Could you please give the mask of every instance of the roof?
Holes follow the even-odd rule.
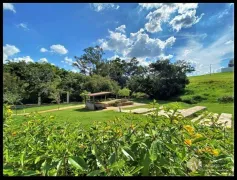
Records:
[[[94,93],[88,94],[88,96],[93,97],[93,96],[97,96],[109,94],[112,94],[112,92],[97,92],[99,93]]]

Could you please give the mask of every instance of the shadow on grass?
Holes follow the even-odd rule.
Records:
[[[78,109],[74,109],[74,111],[83,112],[95,112],[100,110],[89,110],[85,108],[80,108]]]
[[[53,106],[58,104],[53,104],[53,103],[51,104],[41,104],[40,106],[37,104],[23,105],[16,105],[16,109],[19,110],[32,108],[39,107],[37,108],[44,107],[48,107]],[[85,103],[79,102],[70,102],[68,105],[68,106],[73,105],[80,105]],[[60,105],[65,105],[68,103],[62,103]],[[11,108],[15,110],[15,108],[14,106]],[[63,107],[65,106],[61,106]]]

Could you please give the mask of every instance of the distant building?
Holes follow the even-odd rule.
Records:
[[[221,72],[233,72],[234,70],[234,59],[233,59],[229,61],[228,66],[229,67],[223,68],[221,70]]]

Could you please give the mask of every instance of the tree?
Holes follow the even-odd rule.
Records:
[[[103,91],[109,91],[115,93],[117,93],[119,89],[118,83],[112,80],[108,77],[103,77],[98,75],[94,75],[91,77],[87,77],[85,84],[85,89],[88,91],[93,93]]]
[[[58,78],[50,84],[49,91],[49,98],[52,98],[54,103],[55,101],[58,105],[58,109],[59,109],[60,101],[61,101],[61,97],[62,89],[60,89],[60,86],[59,88],[61,81],[61,80],[62,79]]]
[[[154,63],[149,64],[149,73],[143,82],[143,92],[148,94],[149,95],[154,98],[165,99],[167,99],[172,96],[176,95],[184,91],[185,86],[189,83],[186,73],[194,71],[194,69],[189,63],[182,61],[176,61],[178,62],[172,64],[169,60],[166,60],[160,61],[159,60]]]
[[[82,98],[84,103],[86,104],[86,100],[87,100],[89,96],[88,97],[89,92],[85,90],[83,90],[80,94],[81,98]]]
[[[57,75],[56,75],[54,71],[52,71],[52,66],[49,64],[31,63],[33,64],[29,64],[28,66],[30,69],[31,70],[26,72],[28,77],[26,80],[30,85],[30,88],[27,90],[30,92],[36,92],[38,95],[38,105],[41,105],[41,96],[42,94],[46,94],[46,96],[49,92],[49,88],[52,81],[53,82]]]
[[[118,92],[119,97],[120,96],[127,97],[129,96],[131,90],[130,90],[127,88],[122,88],[124,89],[120,89]]]
[[[76,61],[73,64],[73,66],[77,67],[80,71],[81,73],[85,75],[88,74],[91,76],[94,74],[99,74],[100,71],[101,73],[101,68],[103,67],[102,63],[103,64],[105,60],[102,59],[103,53],[104,55],[103,49],[98,46],[94,46],[96,47],[89,47],[85,49],[84,50],[84,54],[80,57],[75,56]]]
[[[22,81],[16,76],[9,73],[4,72],[3,75],[3,101],[9,104],[14,106],[16,110],[16,115],[17,113],[16,104],[19,103],[21,103],[21,101],[23,98],[26,92],[25,93],[25,89],[28,85]]]

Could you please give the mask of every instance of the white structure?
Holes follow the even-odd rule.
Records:
[[[223,68],[222,67],[221,72],[234,72],[234,59],[230,60],[227,68]]]

